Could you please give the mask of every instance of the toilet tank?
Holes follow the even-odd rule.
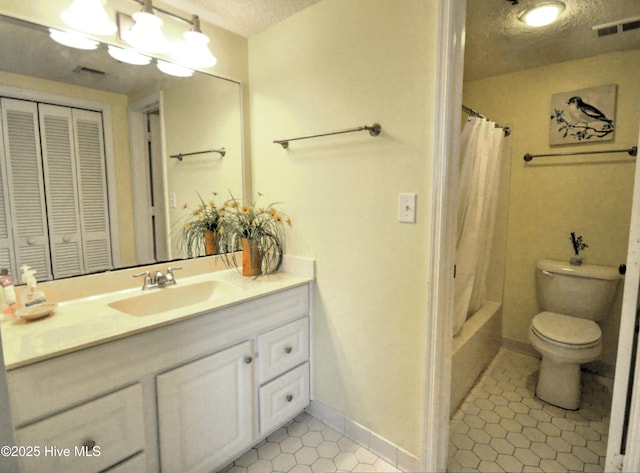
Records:
[[[592,265],[574,265],[564,262],[545,259],[538,261],[536,268],[536,279],[538,300],[542,310],[598,321],[602,320],[609,312],[614,299],[621,276],[616,268]]]

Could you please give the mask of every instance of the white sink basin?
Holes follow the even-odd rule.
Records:
[[[234,286],[218,281],[206,281],[198,283],[171,286],[164,288],[151,289],[142,294],[113,302],[109,304],[110,307],[133,316],[147,316],[204,302],[227,295],[231,292],[238,290]]]

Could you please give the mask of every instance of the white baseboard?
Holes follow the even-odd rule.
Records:
[[[311,400],[310,404],[305,410],[309,414],[340,433],[377,455],[388,463],[405,472],[414,472],[420,470],[420,461],[413,455],[384,438],[367,428],[352,420],[347,418],[338,412],[316,400]]]

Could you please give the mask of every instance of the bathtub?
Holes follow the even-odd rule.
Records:
[[[502,343],[502,309],[499,303],[485,301],[484,305],[475,313],[467,319],[459,333],[453,338],[452,347],[452,380],[450,406],[450,415],[453,415],[469,392],[482,372],[486,369],[497,353]]]

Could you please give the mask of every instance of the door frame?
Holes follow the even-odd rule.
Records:
[[[640,467],[640,362],[637,349],[633,354],[633,347],[636,319],[639,304],[640,266],[640,168],[636,160],[628,249],[627,253],[622,305],[612,403],[609,428],[605,471],[637,471]],[[620,427],[624,423],[628,395],[631,396],[625,454],[620,454],[623,440],[623,433]],[[633,386],[629,387],[631,361],[634,356],[636,361]],[[640,145],[640,129],[638,142]]]
[[[431,221],[427,299],[425,377],[424,385],[421,471],[446,471],[448,454],[449,421],[451,382],[451,340],[453,332],[453,310],[455,243],[455,182],[457,161],[448,158],[458,155],[461,117],[466,0],[439,0],[439,21],[437,43],[438,58],[436,72],[436,119],[434,125],[434,141],[432,169]]]
[[[454,289],[453,279],[455,220],[455,161],[448,157],[458,156],[463,84],[466,0],[439,0],[439,20],[437,42],[438,59],[436,71],[436,119],[434,126],[433,166],[431,179],[432,199],[426,323],[426,344],[421,463],[421,471],[446,471],[448,454],[449,416],[451,385],[451,345]],[[637,471],[640,467],[640,361],[638,352],[632,354],[632,339],[637,309],[640,277],[640,166],[636,166],[633,197],[633,203],[622,310],[605,471]],[[630,413],[625,456],[620,454],[621,431],[619,427],[625,414],[630,362],[635,355],[636,361]]]
[[[167,189],[167,172],[164,134],[161,132],[164,128],[163,113],[163,98],[161,90],[131,104],[129,108],[129,125],[131,160],[131,180],[133,203],[136,258],[138,264],[152,264],[157,262],[153,250],[154,244],[164,257],[160,259],[171,259],[169,247],[169,225]],[[152,190],[147,141],[146,114],[153,110],[160,110],[160,136],[155,137],[154,149],[158,151],[158,156],[153,156],[154,162],[158,167],[160,178],[154,181],[153,189],[155,208],[151,210],[149,200]],[[156,217],[162,224],[155,235],[149,223],[152,219],[152,212],[156,212]]]

